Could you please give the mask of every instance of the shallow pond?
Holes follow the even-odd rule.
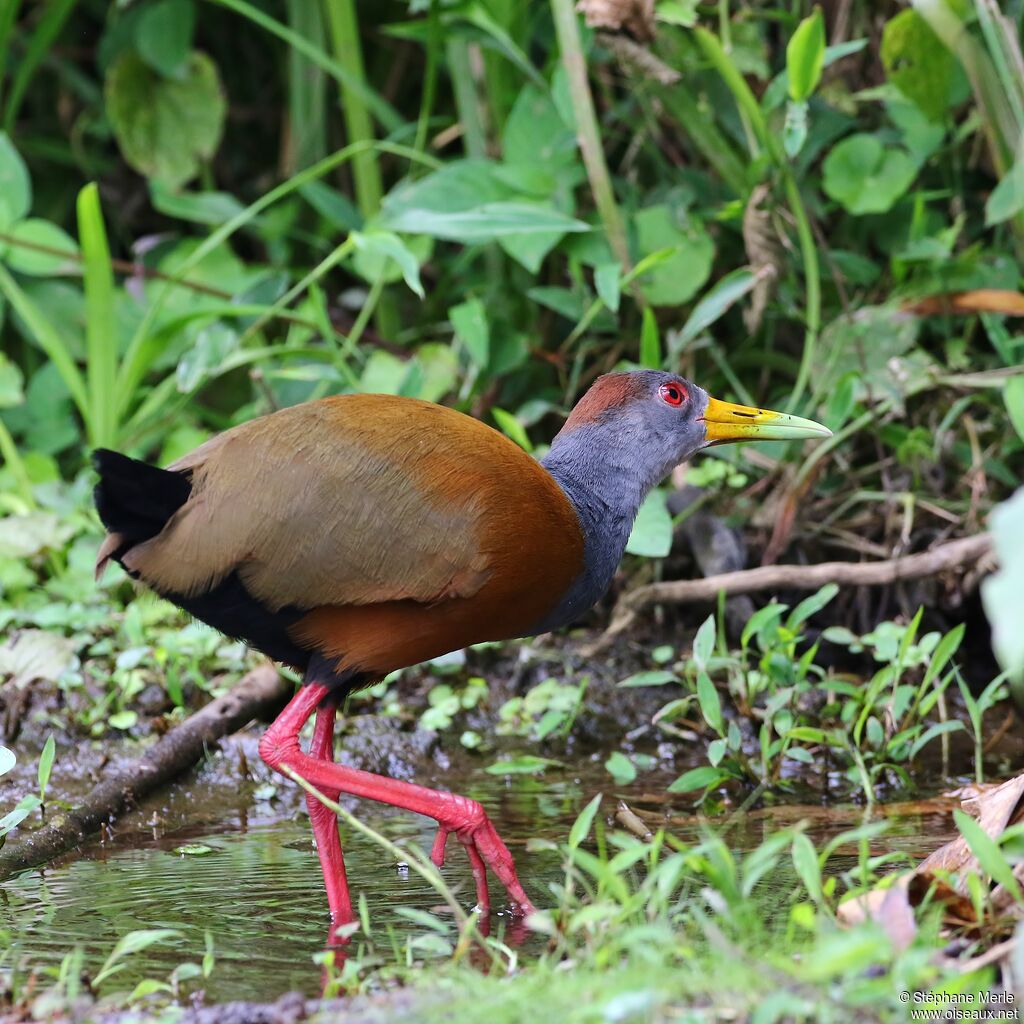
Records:
[[[234,768],[238,750],[230,746],[203,768],[119,822],[115,833],[41,870],[31,871],[0,885],[0,927],[15,937],[17,963],[55,964],[76,944],[84,946],[93,972],[129,930],[174,927],[182,936],[134,955],[107,987],[129,991],[142,977],[164,978],[182,961],[202,959],[206,930],[212,935],[217,965],[204,986],[208,1002],[236,999],[268,1001],[291,989],[318,995],[321,977],[312,957],[324,948],[328,925],[322,881],[304,809],[291,784],[282,781],[273,800],[254,782],[239,783]],[[530,836],[563,841],[578,812],[595,793],[605,791],[608,815],[622,796],[653,828],[663,821],[682,840],[697,841],[701,822],[691,815],[672,814],[659,795],[675,774],[650,773],[632,787],[615,787],[599,762],[589,761],[573,769],[550,769],[541,777],[496,778],[477,770],[470,774],[436,771],[423,782],[459,790],[482,801],[516,858],[524,886],[540,906],[562,872],[557,854],[526,851]],[[447,914],[437,894],[414,872],[405,870],[368,838],[343,827],[343,842],[353,896],[366,895],[377,949],[400,948],[406,935],[424,930],[398,913],[400,907]],[[755,847],[770,831],[806,818],[817,842],[863,821],[861,808],[780,807],[742,816],[727,833],[727,841],[737,850]],[[901,848],[917,859],[951,837],[950,801],[936,799],[885,809],[895,822],[881,849]],[[370,803],[350,804],[362,821],[393,840],[411,840],[428,851],[436,826],[429,820]],[[463,850],[452,840],[444,875],[467,908],[473,903],[471,876]],[[539,936],[512,936],[524,954],[542,948]],[[203,855],[184,855],[174,851],[187,844],[211,848]],[[491,921],[496,934],[508,921],[496,915]]]

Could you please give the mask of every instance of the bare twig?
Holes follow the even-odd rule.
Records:
[[[984,533],[943,544],[922,553],[882,561],[860,562],[828,562],[810,566],[774,565],[727,573],[696,580],[671,581],[642,586],[622,596],[616,606],[609,627],[587,651],[592,654],[605,650],[613,640],[631,627],[641,612],[657,603],[675,604],[713,602],[721,592],[727,596],[758,591],[791,589],[815,590],[831,582],[848,586],[875,586],[931,576],[947,570],[974,566],[992,552],[991,535]]]
[[[283,678],[271,664],[264,664],[248,673],[229,693],[213,701],[167,733],[136,762],[118,769],[94,787],[78,806],[65,814],[58,815],[46,826],[5,847],[0,853],[0,881],[22,870],[48,861],[79,844],[108,821],[166,782],[194,765],[213,742],[280,704],[291,692],[292,684]]]

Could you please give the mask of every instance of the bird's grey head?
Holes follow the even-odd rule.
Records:
[[[640,497],[694,453],[710,445],[743,440],[827,437],[831,432],[820,424],[794,416],[722,402],[710,397],[703,389],[675,373],[653,370],[606,374],[598,378],[573,410],[553,444],[545,465],[573,463],[586,467],[589,484],[602,475],[638,487]]]

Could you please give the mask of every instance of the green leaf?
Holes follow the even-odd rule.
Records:
[[[487,773],[495,775],[533,774],[540,774],[550,767],[564,767],[561,762],[548,758],[531,755],[520,755],[520,756],[495,762],[484,769]]]
[[[513,414],[498,407],[493,407],[491,411],[494,418],[502,432],[527,452],[532,452],[532,446],[525,428]]]
[[[1024,632],[1020,623],[1020,609],[1024,607],[1024,545],[1019,541],[1024,534],[1024,488],[1019,488],[1010,499],[995,507],[989,518],[999,569],[982,583],[983,604],[992,629],[993,647],[1002,666],[1018,680],[1024,678]]]
[[[602,800],[602,794],[599,793],[592,798],[580,813],[570,829],[568,844],[571,849],[577,849],[589,834],[594,820]]]
[[[688,28],[694,26],[697,22],[697,7],[700,0],[659,0],[655,9],[655,18],[662,22]]]
[[[1010,378],[1006,383],[1003,390],[1003,399],[1010,420],[1019,437],[1024,441],[1024,376],[1016,376]]]
[[[723,316],[726,311],[740,299],[754,289],[758,282],[758,276],[745,267],[731,272],[715,283],[694,307],[689,317],[682,328],[672,339],[672,350],[674,354],[679,352],[705,330]]]
[[[117,969],[115,966],[118,960],[146,949],[151,945],[181,936],[181,931],[174,929],[144,929],[130,932],[121,938],[92,982],[94,988],[98,986]]]
[[[940,735],[962,730],[966,727],[958,720],[935,723],[926,730],[915,740],[910,749],[909,759],[914,760],[918,754],[927,744]]]
[[[28,218],[11,226],[6,232],[10,240],[0,243],[0,259],[12,270],[30,276],[42,276],[65,275],[79,272],[78,245],[63,229],[49,221],[38,218]]]
[[[654,370],[660,368],[662,363],[660,337],[658,325],[653,309],[649,306],[643,308],[639,358],[640,366]]]
[[[824,22],[821,10],[816,7],[811,15],[801,21],[787,45],[786,60],[790,98],[796,102],[804,102],[808,100],[816,88],[821,76],[825,51],[825,35]]]
[[[0,746],[0,776],[5,775],[15,767],[17,760],[16,755],[8,747]]]
[[[688,792],[711,787],[719,784],[729,777],[728,773],[721,769],[709,766],[700,766],[686,772],[672,783],[668,788],[668,792]]]
[[[672,520],[667,505],[667,496],[664,490],[656,489],[649,493],[639,510],[625,550],[631,554],[647,557],[658,558],[666,557],[671,550],[673,534]]]
[[[817,592],[802,600],[794,609],[787,621],[787,628],[794,633],[801,625],[831,602],[839,592],[839,586],[833,583],[829,583],[820,588]]]
[[[32,196],[31,183],[27,167],[7,134],[0,131],[0,231],[5,231],[12,225],[27,215],[31,207]]]
[[[1018,903],[1024,902],[1024,894],[1014,874],[1013,869],[997,843],[974,818],[958,808],[954,810],[955,822],[971,851],[977,859],[983,872],[1006,889]]]
[[[206,54],[192,52],[180,79],[163,79],[132,52],[120,56],[108,72],[105,88],[107,111],[113,130],[125,159],[134,169],[175,189],[197,175],[202,162],[211,159],[219,145],[225,121],[226,105],[216,65]]]
[[[41,800],[45,798],[45,794],[50,777],[55,757],[55,741],[52,734],[47,738],[40,756],[37,774]]]
[[[140,56],[157,72],[167,77],[177,77],[181,72],[191,49],[195,23],[195,8],[191,0],[157,0],[157,2],[143,8],[137,22],[135,34],[135,43]]]
[[[616,783],[623,785],[627,785],[635,780],[637,775],[636,767],[628,757],[619,751],[613,751],[603,765],[612,776]]]
[[[783,147],[787,156],[791,159],[795,158],[801,151],[807,138],[809,123],[808,112],[809,108],[806,102],[798,102],[790,100],[787,104],[786,114],[783,129]]]
[[[813,846],[807,836],[801,832],[794,837],[792,848],[792,857],[797,873],[812,899],[818,904],[822,901],[821,871],[818,858]]]
[[[927,22],[916,10],[907,9],[897,13],[886,21],[883,31],[880,55],[888,80],[932,121],[940,121],[949,107],[956,63],[954,55],[933,31]]]
[[[112,728],[120,730],[127,730],[133,727],[136,723],[138,719],[137,713],[133,710],[123,710],[108,717],[107,724]]]
[[[640,255],[645,257],[666,249],[671,250],[670,254],[656,263],[640,280],[641,291],[649,303],[660,306],[679,305],[689,300],[703,285],[710,274],[714,253],[714,244],[699,220],[687,215],[679,222],[675,211],[667,205],[658,205],[638,211],[633,218]]]
[[[621,688],[631,688],[649,686],[659,686],[678,681],[676,674],[667,670],[650,670],[631,675],[620,681],[616,685]]]
[[[692,653],[693,659],[699,669],[704,671],[707,667],[714,650],[716,635],[716,628],[714,615],[709,615],[702,623],[694,637]]]
[[[858,133],[841,140],[830,152],[824,162],[823,186],[829,196],[840,203],[853,215],[887,212],[912,184],[917,173],[917,166],[910,156],[901,148],[885,147],[874,135]]]
[[[392,232],[372,229],[364,232],[354,230],[350,236],[359,253],[373,261],[375,265],[371,267],[364,261],[359,269],[363,277],[372,281],[383,276],[387,262],[392,261],[397,265],[407,286],[420,298],[425,298],[425,293],[420,279],[418,258],[398,235]]]
[[[604,263],[594,269],[594,283],[598,296],[608,309],[614,313],[618,312],[620,304],[622,272],[619,263]]]
[[[174,848],[173,853],[180,856],[200,857],[216,853],[216,849],[205,844],[185,844]]]
[[[535,234],[551,232],[582,232],[591,230],[589,225],[545,205],[524,201],[503,201],[484,204],[471,209],[447,213],[425,209],[410,209],[397,213],[386,213],[381,219],[386,226],[397,231],[426,234],[436,238],[469,243],[477,243],[495,240],[506,233]]]
[[[41,806],[41,800],[36,795],[25,795],[14,808],[0,819],[0,838],[15,828],[33,812]]]
[[[17,407],[23,403],[25,399],[23,388],[24,380],[21,368],[5,354],[0,351],[0,409]]]
[[[457,337],[465,347],[473,363],[482,368],[488,364],[490,352],[490,328],[485,305],[479,298],[473,297],[447,311]]]
[[[229,193],[221,191],[173,192],[162,182],[154,180],[150,182],[150,198],[155,209],[169,217],[212,226],[220,225],[243,212],[245,208],[237,198]],[[329,192],[330,190],[319,182],[311,182],[299,191],[305,195],[305,189],[317,184]],[[357,225],[347,223],[342,229],[346,232]]]
[[[986,227],[1001,223],[1017,215],[1024,206],[1024,158],[1018,157],[990,194],[985,205],[985,217]]]
[[[705,671],[699,671],[697,678],[697,691],[699,705],[703,716],[708,725],[721,736],[724,731],[720,700],[717,689]]]

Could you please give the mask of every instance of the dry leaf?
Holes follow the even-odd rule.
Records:
[[[947,314],[968,314],[982,312],[999,313],[1014,316],[1024,316],[1024,294],[1009,290],[989,289],[977,289],[968,291],[937,294],[906,303],[903,307],[905,311],[924,316]]]
[[[590,27],[606,29],[612,31],[624,30],[630,32],[638,41],[648,42],[654,39],[654,0],[578,0],[577,10],[585,15],[586,24]]]
[[[998,785],[975,788],[971,796],[963,800],[963,809],[974,816],[989,837],[997,838],[1010,825],[1021,819],[1023,810],[1021,803],[1024,792],[1024,774]],[[972,873],[981,874],[981,868],[964,838],[961,836],[936,850],[919,865],[918,872],[930,872],[940,870],[965,874]]]

